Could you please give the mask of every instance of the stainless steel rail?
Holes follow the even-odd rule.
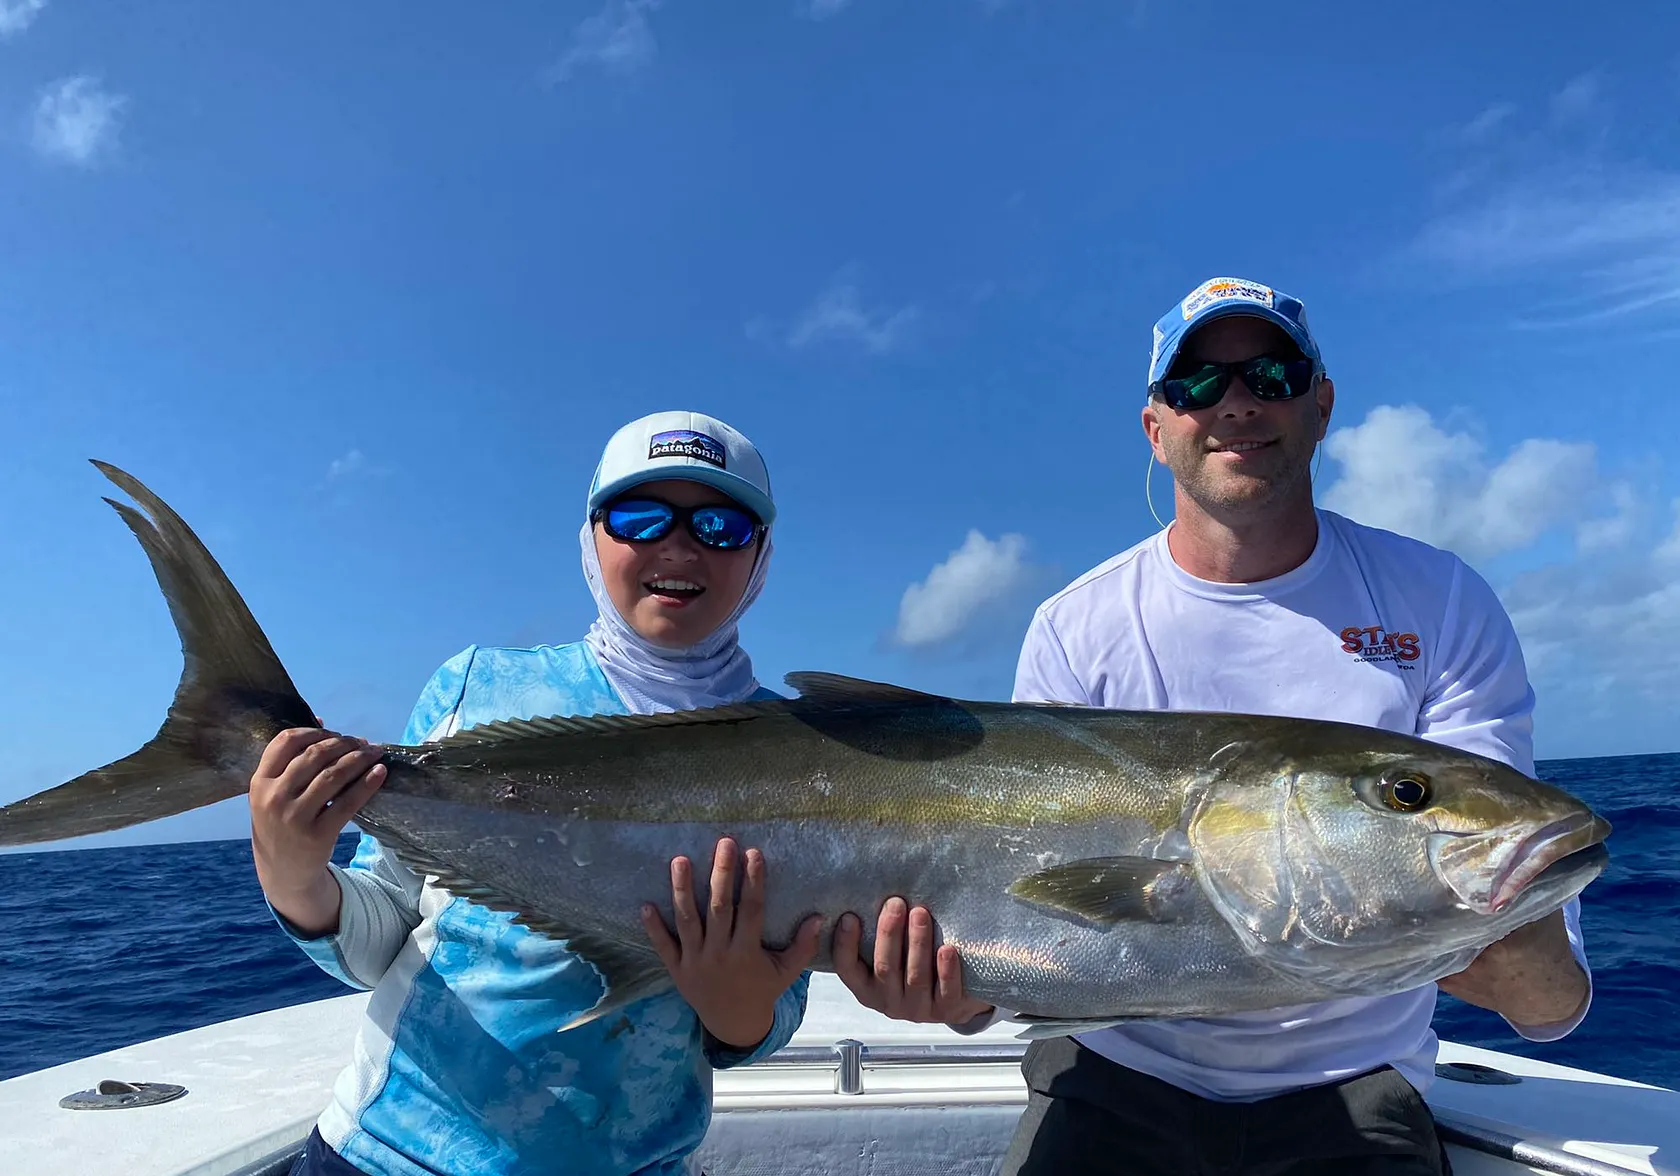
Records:
[[[1499,1131],[1464,1121],[1447,1112],[1435,1112],[1434,1116],[1440,1137],[1450,1143],[1561,1176],[1627,1176],[1635,1170],[1533,1143]],[[1659,1173],[1672,1172],[1666,1165],[1655,1169]]]
[[[754,1064],[754,1068],[805,1068],[829,1065],[836,1066],[835,1092],[845,1094],[863,1093],[862,1069],[865,1064],[873,1068],[896,1067],[932,1064],[939,1065],[1020,1064],[1026,1044],[960,1043],[929,1045],[870,1046],[850,1038],[838,1041],[832,1046],[789,1046]]]
[[[864,1092],[864,1069],[924,1065],[1019,1065],[1027,1043],[1007,1042],[871,1046],[847,1037],[829,1046],[788,1046],[753,1065],[771,1068],[834,1066],[834,1092],[855,1096]],[[1627,1176],[1634,1170],[1529,1141],[1460,1119],[1449,1112],[1432,1111],[1441,1137],[1449,1143],[1560,1176]]]
[[[869,1046],[848,1037],[828,1046],[789,1046],[754,1064],[753,1068],[792,1068],[833,1067],[835,1093],[856,1095],[864,1093],[864,1069],[928,1065],[1019,1065],[1025,1050],[1025,1042],[995,1043],[954,1042],[949,1044]],[[1463,1120],[1448,1112],[1433,1112],[1439,1133],[1446,1142],[1557,1176],[1629,1176],[1632,1169],[1562,1151]],[[283,1176],[301,1147],[302,1140],[240,1169],[229,1176]],[[1656,1168],[1659,1173],[1673,1173],[1667,1165]]]

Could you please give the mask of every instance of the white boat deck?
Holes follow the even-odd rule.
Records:
[[[344,1063],[366,995],[353,994],[204,1027],[0,1082],[0,1170],[11,1176],[88,1176],[118,1171],[134,1176],[231,1176],[287,1149],[308,1133]],[[771,1063],[717,1074],[714,1126],[698,1158],[709,1176],[955,1173],[991,1176],[1026,1097],[1014,1053],[1022,1046],[1006,1024],[972,1038],[890,1020],[859,1008],[832,975],[814,976],[809,1012],[788,1050]],[[1446,1044],[1440,1060],[1489,1066],[1521,1079],[1501,1086],[1440,1080],[1428,1095],[1449,1140],[1481,1138],[1475,1146],[1452,1143],[1453,1163],[1460,1174],[1524,1171],[1626,1172],[1680,1176],[1680,1092],[1513,1056]],[[188,1093],[168,1103],[122,1110],[67,1110],[58,1100],[106,1081],[179,1083]],[[866,1044],[859,1068],[837,1067],[835,1044],[849,1038]],[[951,1060],[933,1062],[923,1056],[928,1046],[942,1046]],[[1524,1165],[1495,1157],[1501,1147],[1529,1159]]]

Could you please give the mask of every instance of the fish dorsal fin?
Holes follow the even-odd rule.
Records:
[[[817,671],[795,671],[784,676],[784,682],[798,691],[802,699],[839,704],[863,701],[890,703],[909,706],[918,705],[949,704],[952,700],[944,696],[919,691],[893,684],[877,682]]]
[[[774,698],[715,707],[647,715],[567,716],[503,720],[467,727],[434,742],[399,749],[413,764],[475,764],[503,753],[514,755],[535,754],[534,742],[543,738],[617,735],[679,729],[695,730],[774,718],[792,719],[811,731],[869,755],[898,760],[939,760],[974,750],[984,739],[983,729],[967,705],[942,696],[830,674],[800,672],[787,675],[787,682],[802,692],[793,699]]]
[[[544,737],[621,734],[662,728],[737,723],[757,718],[803,712],[811,702],[833,705],[854,704],[861,702],[892,703],[903,706],[951,704],[951,699],[894,685],[812,671],[790,672],[784,680],[801,693],[799,699],[771,699],[672,712],[638,715],[551,716],[503,720],[475,725],[424,745],[427,749],[465,747]]]
[[[382,830],[375,836],[400,862],[419,875],[432,877],[436,886],[477,905],[512,914],[513,922],[547,938],[562,942],[567,950],[587,961],[602,979],[603,991],[596,1003],[556,1028],[561,1031],[585,1024],[642,998],[675,986],[671,976],[650,944],[645,946],[573,927],[540,912],[512,893],[474,880],[428,852]]]
[[[1016,897],[1106,926],[1128,921],[1160,923],[1173,922],[1185,916],[1196,891],[1194,875],[1186,864],[1136,857],[1107,857],[1075,860],[1018,878],[1006,890]]]
[[[639,715],[551,716],[526,719],[500,720],[463,728],[448,736],[420,746],[420,750],[483,745],[516,740],[547,737],[619,734],[663,728],[739,722],[785,712],[787,702],[771,700],[681,711]]]

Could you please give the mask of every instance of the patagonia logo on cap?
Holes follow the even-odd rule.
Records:
[[[1270,308],[1274,308],[1274,293],[1272,289],[1259,283],[1233,278],[1216,278],[1203,283],[1182,302],[1182,317],[1188,321],[1201,310],[1216,303],[1237,300],[1252,302]]]
[[[693,430],[671,430],[654,434],[651,438],[648,455],[649,459],[668,458],[693,458],[721,468],[725,467],[726,452],[722,444],[710,436]]]

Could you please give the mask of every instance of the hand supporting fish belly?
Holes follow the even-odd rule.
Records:
[[[678,990],[714,1038],[735,1049],[748,1050],[762,1042],[772,1028],[776,1001],[795,981],[817,953],[823,920],[818,914],[805,919],[790,946],[778,951],[763,946],[767,865],[760,850],[749,847],[744,856],[744,870],[739,870],[740,852],[734,841],[726,837],[717,842],[710,878],[708,907],[702,919],[693,887],[693,866],[685,855],[672,860],[670,873],[676,931],[674,936],[652,902],[642,905],[642,919],[650,940]],[[738,869],[743,877],[736,901]]]
[[[834,933],[833,970],[861,1004],[894,1019],[961,1026],[994,1009],[994,1004],[965,994],[960,950],[951,943],[935,947],[935,929],[932,914],[923,906],[909,908],[902,897],[894,896],[883,905],[877,924],[873,957],[866,961],[861,952],[862,920],[852,911],[841,916]]]
[[[383,782],[367,789],[354,818],[394,857],[458,897],[504,912],[588,960],[602,980],[601,998],[575,1025],[672,986],[691,998],[720,1039],[747,1040],[763,1026],[753,1007],[802,966],[851,974],[854,992],[895,1015],[946,1020],[985,1005],[1005,1006],[1040,1032],[1066,1032],[1127,1018],[1216,1016],[1353,995],[1384,995],[1436,980],[1521,1016],[1549,1013],[1569,995],[1567,983],[1529,1005],[1533,975],[1557,954],[1549,918],[1604,870],[1609,824],[1574,797],[1498,762],[1415,737],[1343,723],[1223,713],[1151,712],[961,700],[821,673],[788,675],[800,697],[671,714],[517,719],[468,728],[432,744],[380,748]],[[185,668],[159,734],[135,753],[0,810],[0,845],[28,844],[134,825],[243,794],[282,731],[320,726],[233,585],[183,520],[130,474],[98,464],[143,510],[112,502],[147,554],[181,636]],[[862,925],[826,939],[812,927],[849,911]],[[707,874],[671,864],[702,859],[727,839]],[[746,986],[745,1014],[727,1011],[723,993]],[[900,934],[914,946],[899,980]],[[744,873],[734,866],[736,845],[752,848]],[[904,899],[934,914],[904,918]]]

